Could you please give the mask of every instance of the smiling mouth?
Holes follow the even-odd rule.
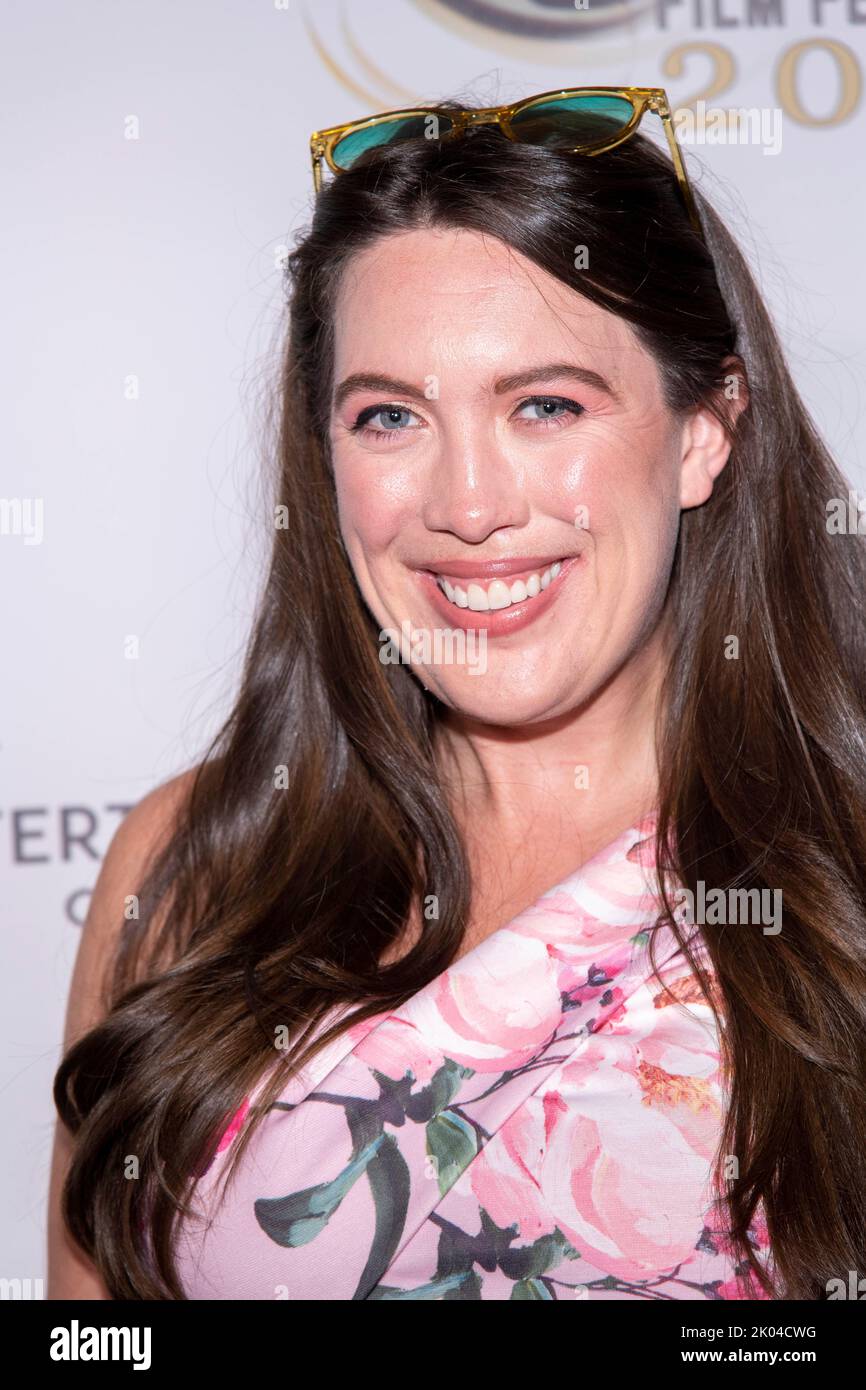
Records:
[[[479,612],[503,610],[536,598],[559,576],[565,556],[544,568],[483,582],[479,579],[453,583],[443,575],[433,574],[436,583],[449,602],[458,608]]]

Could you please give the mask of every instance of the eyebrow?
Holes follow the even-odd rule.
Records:
[[[550,363],[498,378],[493,385],[494,394],[501,395],[514,390],[539,384],[552,379],[569,379],[602,392],[617,404],[622,404],[620,395],[600,373],[571,363]],[[380,391],[422,402],[429,399],[423,388],[384,374],[365,372],[358,372],[346,377],[334,390],[333,408],[338,409],[353,392],[364,390]]]

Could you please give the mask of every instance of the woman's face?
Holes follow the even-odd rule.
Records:
[[[425,229],[383,238],[351,261],[338,294],[334,393],[330,433],[342,536],[361,591],[383,634],[380,660],[409,660],[418,678],[448,706],[487,723],[516,726],[562,715],[584,703],[612,677],[635,669],[660,621],[682,508],[705,501],[728,454],[721,430],[705,412],[679,420],[664,405],[657,365],[623,320],[592,304],[495,238],[461,230]]]

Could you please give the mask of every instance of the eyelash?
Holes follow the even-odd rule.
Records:
[[[354,423],[350,428],[351,433],[373,439],[380,439],[396,436],[407,431],[401,428],[396,428],[385,430],[368,427],[367,421],[386,411],[397,410],[411,414],[415,413],[408,408],[396,403],[386,402],[364,408],[358,415]],[[538,395],[524,399],[517,408],[521,410],[530,405],[547,404],[554,404],[565,407],[576,419],[585,411],[585,407],[567,397],[546,395]],[[560,417],[548,417],[547,421],[538,420],[545,429],[563,427],[555,422]]]

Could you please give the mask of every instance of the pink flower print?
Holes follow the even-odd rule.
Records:
[[[228,1148],[240,1130],[246,1117],[249,1107],[249,1097],[246,1097],[224,1132],[216,1150],[217,1154]]]
[[[543,1235],[551,1234],[558,1225],[543,1195],[536,1173],[531,1166],[534,1155],[541,1152],[544,1145],[543,1122],[539,1120],[539,1110],[532,1113],[522,1109],[515,1112],[500,1131],[496,1142],[483,1149],[460,1181],[468,1182],[480,1206],[496,1224],[506,1229],[517,1224],[520,1244],[530,1243]]]
[[[729,1265],[741,1260],[740,1251],[734,1249],[729,1230],[729,1216],[726,1203],[720,1198],[713,1205],[705,1219],[705,1229],[713,1246],[720,1256],[725,1257]],[[725,1299],[771,1299],[772,1295],[764,1290],[754,1272],[748,1268],[744,1259],[735,1266],[745,1277],[745,1292],[742,1279],[738,1280],[734,1274],[716,1289],[717,1297]],[[769,1253],[769,1239],[763,1211],[760,1205],[753,1218],[749,1233],[752,1243],[758,1247],[757,1252],[760,1262],[770,1272],[767,1257]]]
[[[575,1061],[563,1067],[555,1089],[532,1099],[527,1107],[538,1115],[531,1146],[520,1155],[527,1169],[536,1175],[548,1209],[556,1214],[558,1227],[578,1251],[604,1270],[624,1280],[640,1279],[688,1260],[695,1248],[695,1214],[706,1201],[709,1162],[717,1136],[713,1097],[700,1071],[712,1068],[712,1059],[703,1062],[697,1053],[691,1075],[663,1077],[657,1060],[645,1065],[641,1056],[646,1038],[638,1045],[619,1035],[593,1034]],[[643,991],[645,1000],[638,1027],[666,1016],[653,1010],[649,991]],[[531,1134],[528,1126],[512,1130],[515,1144]]]
[[[551,1090],[546,1092],[543,1097],[544,1125],[544,1132],[545,1144],[548,1140],[552,1129],[556,1121],[557,1114],[566,1111],[567,1107],[563,1098],[558,1091]]]
[[[367,1066],[397,1081],[410,1071],[419,1085],[426,1085],[443,1065],[444,1059],[441,1051],[429,1045],[414,1025],[398,1017],[391,1015],[384,1018],[354,1049],[355,1053]]]
[[[587,964],[586,958],[574,959],[570,955],[551,949],[551,956],[558,968],[559,989],[573,1002],[581,1004],[612,992],[621,1002],[623,992],[612,983],[627,970],[632,954],[631,943],[624,943],[620,950],[606,952],[600,965],[596,965],[594,960]]]
[[[656,868],[655,847],[655,824],[646,823],[637,828],[646,836],[634,844],[626,853],[626,859],[645,868]]]
[[[708,1007],[690,1003],[687,1011],[678,1007],[658,1009],[649,989],[641,989],[632,996],[627,1007],[628,1021],[635,1044],[632,1067],[642,1093],[641,1103],[644,1108],[656,1109],[675,1125],[691,1150],[704,1156],[709,1168],[714,1153],[723,1111],[723,1099],[719,1081],[720,1063],[716,1039],[707,1024],[710,1014]]]
[[[706,1111],[718,1116],[719,1108],[718,1101],[708,1081],[702,1078],[672,1074],[647,1062],[640,1062],[637,1074],[644,1094],[642,1100],[643,1105],[658,1104],[670,1109],[683,1105],[696,1114]]]
[[[562,1021],[562,1009],[555,968],[542,941],[503,927],[397,1010],[394,1016],[412,1025],[442,1055],[478,1072],[511,1071],[530,1060],[541,1050]]]
[[[769,1234],[763,1205],[760,1201],[753,1215],[751,1224],[749,1228],[749,1232],[754,1244],[762,1251],[769,1251],[770,1247]]]

